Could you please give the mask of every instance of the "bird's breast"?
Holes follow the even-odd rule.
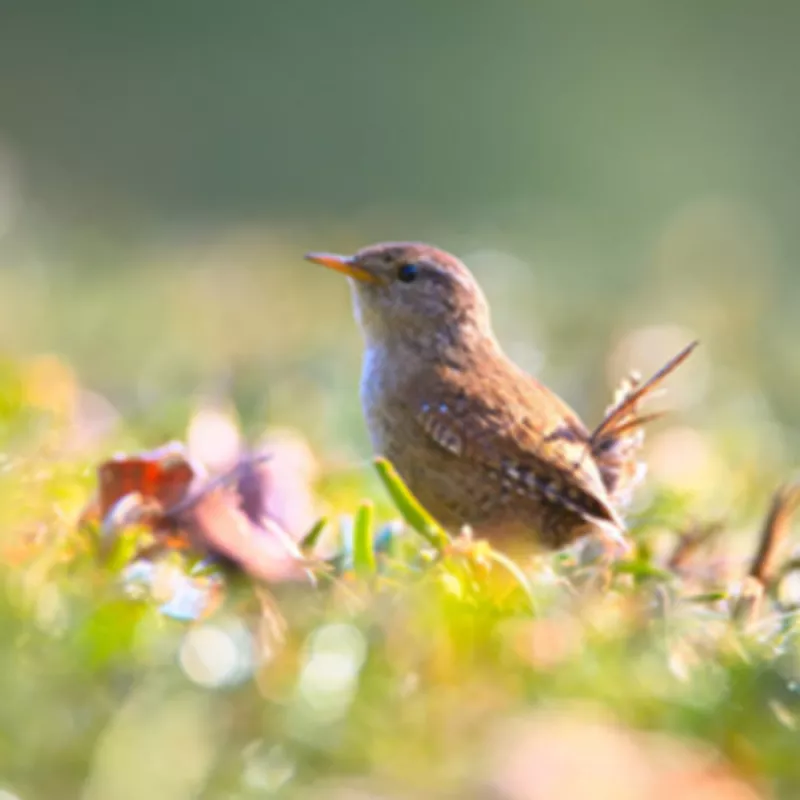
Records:
[[[365,419],[375,451],[390,458],[396,450],[400,440],[408,437],[406,417],[409,411],[404,407],[402,387],[402,376],[398,373],[402,368],[382,346],[371,346],[366,349],[363,361],[360,388],[360,397]]]

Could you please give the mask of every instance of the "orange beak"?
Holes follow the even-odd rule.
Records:
[[[367,282],[377,282],[377,278],[370,272],[363,267],[355,263],[352,257],[328,253],[309,253],[304,256],[306,260],[316,263],[344,274],[355,279]]]

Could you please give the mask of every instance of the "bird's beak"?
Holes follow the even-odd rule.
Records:
[[[355,279],[367,282],[377,282],[376,276],[366,269],[356,263],[352,257],[328,253],[309,253],[305,255],[305,259],[342,273]]]

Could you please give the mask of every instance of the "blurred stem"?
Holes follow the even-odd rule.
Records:
[[[800,503],[800,480],[783,486],[774,495],[771,506],[763,527],[758,549],[755,554],[748,574],[764,586],[769,584],[775,571],[775,566],[781,546],[790,531],[792,515]]]

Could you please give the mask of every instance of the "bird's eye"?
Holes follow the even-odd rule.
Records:
[[[418,268],[416,264],[411,263],[407,264],[403,264],[398,271],[398,279],[402,282],[409,283],[414,281],[418,274]]]

